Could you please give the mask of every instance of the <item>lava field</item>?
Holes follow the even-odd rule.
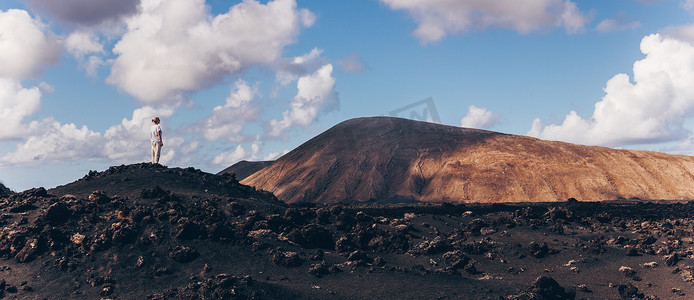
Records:
[[[683,202],[613,201],[601,202],[568,201],[545,203],[479,204],[420,203],[412,204],[284,204],[269,193],[239,184],[233,175],[213,175],[194,169],[169,168],[148,164],[112,167],[104,172],[91,172],[76,182],[49,190],[39,188],[17,193],[0,189],[0,296],[10,299],[372,299],[687,299],[694,296],[694,204]]]

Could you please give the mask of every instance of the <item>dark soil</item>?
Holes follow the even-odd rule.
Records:
[[[40,188],[4,196],[0,201],[0,297],[28,299],[110,298],[115,299],[375,299],[689,299],[694,293],[694,203],[582,202],[497,204],[285,205],[270,194],[239,184],[233,176],[218,176],[191,169],[168,168],[148,163],[110,168],[103,172],[92,172],[79,181],[47,191]]]

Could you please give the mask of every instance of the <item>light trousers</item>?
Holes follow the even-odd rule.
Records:
[[[152,157],[152,163],[155,164],[159,163],[160,156],[162,144],[161,142],[152,142],[152,149],[151,153]]]

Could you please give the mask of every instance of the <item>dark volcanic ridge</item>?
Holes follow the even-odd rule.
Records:
[[[238,162],[227,168],[217,173],[217,175],[234,174],[238,180],[242,180],[266,167],[272,164],[275,161],[248,161],[244,160]]]
[[[70,194],[76,196],[86,197],[96,190],[100,190],[109,195],[128,197],[139,196],[142,189],[158,187],[167,190],[174,191],[178,194],[187,195],[198,195],[202,194],[217,195],[235,195],[245,198],[275,198],[271,193],[255,190],[255,188],[239,184],[237,180],[233,174],[215,175],[191,167],[187,168],[170,168],[157,164],[143,163],[128,165],[114,166],[102,172],[91,171],[82,178],[72,183],[60,186],[49,190],[49,194],[61,195]]]
[[[273,193],[281,200],[289,203],[300,202],[324,203],[381,201],[387,199],[432,202],[535,202],[562,201],[569,198],[584,200],[646,199],[653,200],[694,200],[694,157],[645,151],[637,151],[585,146],[481,130],[457,127],[390,117],[353,118],[338,124],[303,144],[241,182]]]
[[[659,204],[647,202],[577,202],[485,204],[314,205],[289,205],[276,201],[273,195],[240,184],[231,176],[218,176],[191,169],[169,168],[148,164],[115,167],[103,172],[93,172],[78,181],[52,190],[34,189],[0,198],[0,297],[38,299],[97,298],[128,299],[427,299],[577,299],[687,298],[694,294],[694,203]]]
[[[0,198],[7,197],[13,194],[15,193],[4,185],[5,184],[0,183]]]

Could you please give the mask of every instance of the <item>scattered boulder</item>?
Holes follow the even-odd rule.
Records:
[[[318,277],[330,274],[330,269],[324,261],[322,262],[311,265],[307,272],[312,275],[318,276]]]
[[[414,246],[410,251],[415,254],[419,254],[430,255],[440,253],[446,251],[450,248],[450,244],[446,240],[440,236],[436,236],[433,240],[426,240]]]
[[[55,226],[60,225],[66,222],[69,218],[71,214],[70,210],[65,203],[58,202],[51,205],[46,212],[45,216],[46,220],[50,225]]]
[[[149,188],[141,190],[141,195],[140,193],[141,198],[146,199],[154,199],[163,198],[172,194],[168,191],[163,190],[160,186],[156,186],[153,188],[149,189]]]
[[[637,273],[633,268],[625,266],[622,266],[619,268],[619,272],[623,273],[626,277],[636,281],[640,281],[641,279],[637,274]]]
[[[226,274],[220,274],[213,276],[207,276],[201,279],[195,280],[182,288],[173,288],[161,294],[148,295],[148,299],[244,299],[273,298],[266,295],[267,291],[260,290],[254,286],[254,280],[249,276],[241,276],[239,277]]]
[[[182,246],[175,246],[168,255],[175,261],[181,263],[186,263],[194,260],[199,257],[200,253],[190,247]]]
[[[103,204],[107,203],[111,200],[110,199],[106,194],[105,192],[101,191],[93,191],[88,197],[89,200],[98,204]]]
[[[521,294],[509,296],[508,299],[518,300],[533,299],[541,300],[546,299],[567,300],[571,300],[575,299],[576,293],[574,289],[565,289],[554,279],[548,276],[539,276],[532,284],[528,290]]]
[[[674,254],[667,255],[664,257],[666,265],[669,266],[675,266],[681,259],[678,253],[672,253]]]
[[[20,251],[16,254],[15,258],[16,258],[18,262],[23,263],[29,262],[36,258],[43,250],[43,244],[41,239],[35,238],[31,238],[33,239],[28,239]]]
[[[308,224],[299,229],[300,228],[294,228],[287,236],[289,240],[300,245],[305,248],[311,249],[315,248],[328,249],[334,248],[335,242],[332,233],[325,226],[317,224]]]
[[[620,285],[617,287],[619,293],[623,300],[624,299],[642,299],[644,298],[644,294],[639,292],[638,288],[632,284],[630,283],[625,284],[627,285]]]
[[[187,220],[183,220],[177,225],[176,229],[175,238],[181,240],[192,240],[197,238],[201,236],[203,232],[202,231],[199,224],[195,222]]]
[[[555,254],[559,251],[552,249],[550,249],[546,243],[542,242],[543,243],[538,243],[534,241],[532,241],[529,246],[529,251],[531,256],[538,258],[543,258],[551,254]]]
[[[302,265],[306,261],[302,258],[301,258],[297,252],[288,251],[284,251],[283,249],[279,248],[274,250],[270,252],[272,262],[279,266],[286,267],[297,267]]]

